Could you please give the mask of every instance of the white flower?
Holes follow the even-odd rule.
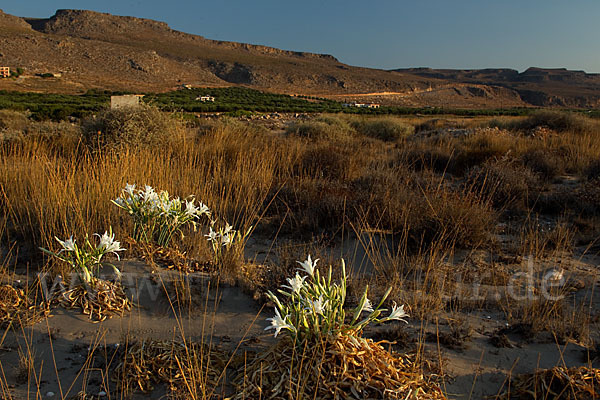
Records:
[[[144,201],[150,204],[151,208],[155,208],[159,199],[159,196],[151,186],[145,185],[145,190],[141,195]]]
[[[317,300],[312,300],[308,299],[309,306],[308,309],[313,310],[315,314],[319,314],[323,315],[325,308],[327,305],[328,301],[323,302],[322,298],[322,294]]]
[[[277,337],[277,336],[281,330],[282,329],[288,329],[293,331],[294,329],[295,328],[291,325],[285,322],[285,321],[289,316],[286,315],[284,318],[282,318],[277,308],[275,308],[275,317],[271,318],[267,318],[266,320],[271,322],[271,326],[269,326],[263,330],[275,329],[275,335],[273,336]]]
[[[76,250],[75,241],[72,235],[70,238],[64,241],[62,241],[56,237],[55,238],[61,245],[64,248],[59,251],[59,254],[64,251],[74,251]]]
[[[194,200],[192,198],[192,201],[185,201],[186,206],[185,210],[185,214],[192,218],[196,217],[200,215],[199,210],[194,204]]]
[[[210,216],[210,211],[208,207],[209,206],[207,206],[201,202],[200,202],[198,206],[197,211],[198,216],[205,215]]]
[[[289,286],[285,285],[282,286],[291,290],[292,290],[293,293],[297,293],[301,290],[304,285],[304,281],[307,277],[301,277],[296,271],[296,276],[293,278],[287,278],[287,280],[289,284]]]
[[[115,236],[114,233],[110,235],[105,230],[105,232],[101,237],[98,233],[94,234],[100,237],[100,241],[97,248],[102,250],[107,253],[112,253],[116,255],[118,259],[120,259],[117,253],[119,251],[124,251],[125,249],[120,247],[120,242],[114,240]]]
[[[146,196],[148,196],[154,194],[155,192],[154,188],[148,185],[145,185],[144,193],[142,193]]]
[[[154,200],[155,206],[160,210],[162,214],[164,214],[168,213],[171,209],[176,207],[177,201],[179,199],[175,199],[171,200],[169,198],[168,192],[164,191],[163,191],[159,194],[158,194]]]
[[[228,246],[232,244],[233,243],[233,239],[232,235],[228,234],[222,234],[221,237],[221,242],[222,246]]]
[[[213,242],[217,240],[217,236],[218,236],[217,232],[215,232],[210,226],[210,229],[209,234],[205,235],[205,237],[207,237],[209,241]]]
[[[127,183],[124,189],[124,190],[131,198],[134,194],[134,193],[136,186],[135,184],[131,184]]]
[[[395,302],[394,303],[390,315],[386,318],[390,320],[396,319],[394,320],[399,320],[407,323],[408,322],[402,318],[410,316],[404,311],[404,305],[399,306],[398,308]]]
[[[224,230],[223,234],[227,235],[228,234],[231,232],[232,232],[233,228],[232,226],[227,223],[226,222],[226,226]]]
[[[312,276],[314,275],[314,271],[316,267],[316,265],[319,260],[320,259],[317,259],[313,261],[312,260],[310,255],[309,254],[307,260],[303,262],[298,261],[296,262],[300,264],[302,268],[301,269],[305,271],[308,274]]]
[[[555,282],[562,281],[564,277],[564,270],[560,269],[553,269],[549,271],[544,275],[544,279],[547,280],[553,281]]]
[[[361,311],[361,312],[365,311],[370,312],[372,313],[374,310],[372,304],[368,298],[366,298],[362,308]]]

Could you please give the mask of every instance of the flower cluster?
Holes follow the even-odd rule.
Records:
[[[59,251],[55,253],[43,248],[41,250],[69,264],[74,271],[78,274],[83,283],[94,286],[101,266],[103,257],[112,253],[119,259],[119,251],[126,250],[120,247],[120,242],[115,240],[115,236],[110,228],[110,230],[101,235],[97,233],[93,235],[100,237],[96,245],[92,244],[87,235],[82,246],[78,246],[75,239],[72,236],[68,239],[64,240],[56,239],[62,247]],[[120,272],[117,267],[111,264],[106,264],[112,267],[117,276],[120,277]]]
[[[287,331],[292,337],[300,342],[312,338],[321,338],[339,335],[357,335],[371,322],[381,323],[393,320],[400,320],[406,322],[403,318],[408,316],[404,310],[404,306],[399,307],[394,303],[388,316],[382,317],[382,313],[390,311],[381,307],[392,289],[390,288],[375,308],[368,298],[368,286],[365,290],[357,306],[352,312],[352,318],[350,323],[345,323],[346,281],[345,263],[342,258],[342,277],[340,283],[332,282],[332,269],[330,265],[327,277],[321,276],[317,268],[318,259],[313,261],[309,255],[306,261],[298,262],[300,266],[299,270],[306,275],[302,276],[298,271],[294,277],[286,279],[288,284],[277,291],[286,298],[283,302],[272,292],[268,292],[268,296],[275,303],[275,317],[266,319],[272,324],[265,329],[275,329],[275,337],[283,330]]]
[[[210,217],[210,209],[201,202],[196,205],[193,196],[183,200],[178,197],[170,198],[169,193],[165,191],[156,192],[154,188],[146,185],[143,190],[136,189],[135,185],[127,184],[122,191],[121,196],[112,202],[129,213],[134,221],[134,231],[133,236],[135,240],[148,242],[153,241],[162,246],[167,246],[175,232],[181,233],[182,226],[189,224],[196,228],[197,221],[203,216]]]
[[[221,264],[228,253],[240,248],[243,249],[244,244],[250,232],[251,228],[244,234],[240,231],[236,230],[226,222],[224,227],[212,229],[216,226],[216,221],[212,221],[209,231],[205,236],[210,243],[214,254],[215,264]]]

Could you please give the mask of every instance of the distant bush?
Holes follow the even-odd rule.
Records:
[[[481,165],[489,160],[501,158],[507,154],[511,148],[512,143],[512,138],[499,137],[486,133],[482,133],[466,138],[460,145],[449,167],[449,171],[456,175],[462,175],[470,168]]]
[[[307,149],[303,154],[301,160],[301,166],[304,173],[311,177],[344,180],[347,176],[347,171],[350,157],[333,144],[323,144]]]
[[[565,132],[567,131],[579,133],[583,133],[590,132],[594,127],[592,121],[587,117],[570,112],[555,111],[547,110],[542,110],[536,112],[525,118],[517,121],[510,121],[506,122],[495,120],[490,123],[491,126],[495,126],[506,129],[524,131],[532,130],[538,127],[547,127],[558,132]]]
[[[84,121],[83,126],[83,135],[88,146],[95,148],[116,148],[150,146],[156,146],[164,143],[173,136],[177,128],[177,123],[169,114],[161,112],[155,107],[146,105],[136,108],[128,108],[105,110],[95,117]]]
[[[588,166],[585,171],[585,175],[589,180],[600,179],[600,159],[599,159],[592,161]]]
[[[354,134],[354,130],[349,124],[342,120],[335,117],[327,116],[322,116],[311,121],[296,122],[289,125],[285,131],[289,134],[312,139],[344,139]]]
[[[378,118],[376,119],[366,119],[356,120],[351,122],[352,127],[360,134],[385,141],[394,141],[407,136],[414,132],[414,126],[401,122],[393,118]]]
[[[407,149],[402,155],[403,160],[412,168],[417,170],[430,169],[436,172],[442,173],[450,169],[453,158],[452,148],[437,146],[432,144],[424,143],[419,144],[414,144]]]
[[[415,125],[415,131],[417,132],[432,131],[447,128],[460,128],[464,127],[464,124],[460,124],[453,121],[449,121],[445,119],[430,119]]]
[[[551,151],[539,149],[530,149],[523,153],[522,157],[523,163],[533,171],[540,174],[543,177],[547,179],[552,179],[564,171],[562,159]]]
[[[365,221],[375,222],[378,228],[390,229],[398,235],[406,238],[409,246],[413,249],[439,242],[466,247],[488,243],[497,217],[495,212],[486,201],[482,201],[476,193],[468,190],[456,190],[436,184],[436,177],[413,173],[400,167],[393,171],[389,170],[366,175],[353,182],[352,193],[360,198],[355,203]]]
[[[0,130],[11,131],[15,131],[24,132],[31,123],[29,120],[29,114],[25,112],[21,112],[9,110],[0,110]]]
[[[19,67],[15,68],[17,69],[11,70],[10,75],[12,77],[17,78],[23,74],[24,72],[23,68]]]
[[[528,168],[514,162],[498,161],[499,162],[489,161],[480,166],[477,166],[468,171],[466,180],[470,186],[479,191],[485,197],[490,198],[495,206],[499,208],[520,208],[526,206],[530,198],[533,198],[535,193],[539,192],[540,182],[534,173]]]

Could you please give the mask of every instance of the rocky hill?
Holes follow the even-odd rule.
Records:
[[[173,30],[166,23],[140,18],[124,17],[84,10],[58,10],[54,16],[46,19],[22,18],[6,14],[0,10],[0,65],[24,68],[25,74],[17,79],[0,79],[0,89],[51,92],[81,93],[91,88],[137,91],[159,91],[172,90],[183,84],[198,86],[218,86],[241,85],[259,89],[294,94],[329,96],[345,100],[367,99],[385,104],[420,106],[485,107],[543,105],[594,107],[599,106],[598,77],[580,72],[536,70],[532,69],[521,74],[512,70],[461,71],[414,69],[389,71],[349,66],[329,55],[283,50],[265,46],[213,40]]]
[[[537,106],[549,106],[595,108],[600,107],[600,74],[588,74],[583,71],[573,71],[562,68],[554,69],[530,68],[521,73],[515,70],[509,69],[455,70],[438,70],[426,68],[398,69],[397,71],[427,78],[433,78],[448,81],[454,83],[492,85],[507,88],[515,91],[527,103]]]

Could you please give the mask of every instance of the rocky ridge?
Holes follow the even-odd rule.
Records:
[[[418,68],[388,71],[345,65],[330,55],[276,49],[268,46],[213,40],[171,29],[166,23],[142,18],[117,16],[86,10],[59,10],[52,17],[45,19],[20,18],[0,11],[0,65],[23,68],[27,73],[17,80],[5,79],[0,81],[0,89],[28,91],[80,93],[92,88],[137,91],[159,91],[172,90],[183,84],[198,86],[219,86],[242,85],[258,89],[286,93],[337,97],[344,100],[360,100],[365,96],[380,103],[410,106],[476,107],[485,108],[535,106],[600,107],[600,77],[580,71],[530,69],[522,73],[511,69],[459,70],[437,70]],[[37,75],[47,73],[55,74],[57,78],[43,79]]]

